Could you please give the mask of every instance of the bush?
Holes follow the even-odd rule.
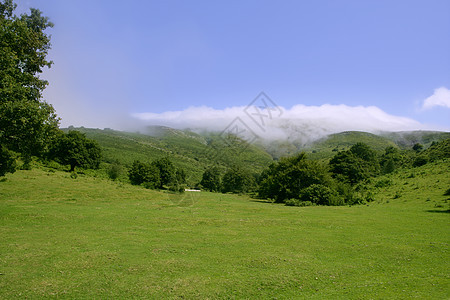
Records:
[[[417,156],[413,163],[413,167],[419,167],[424,165],[428,163],[428,159],[426,157],[422,156],[418,156],[418,158]]]
[[[450,188],[446,190],[444,194],[444,196],[450,196]]]
[[[336,191],[333,190],[328,187],[321,184],[314,184],[302,190],[300,199],[303,201],[310,201],[315,204],[320,205],[330,205],[334,206],[339,205],[343,205],[344,203],[343,199],[338,195]]]
[[[402,193],[398,191],[396,191],[393,197],[393,199],[397,199],[402,197]]]
[[[246,193],[252,191],[255,186],[255,179],[250,172],[241,168],[237,166],[234,166],[225,173],[223,177],[222,182],[223,192],[228,193],[226,192],[237,193]]]
[[[381,188],[386,187],[392,185],[392,180],[388,179],[382,179],[378,181],[377,181],[374,186],[378,188]]]
[[[160,181],[160,174],[159,169],[155,166],[150,164],[142,163],[138,161],[134,161],[132,166],[128,173],[130,181],[133,185],[139,185],[144,184],[148,188],[155,188],[160,187],[161,182]]]
[[[362,143],[357,143],[348,150],[346,151],[338,152],[329,162],[330,169],[333,174],[333,177],[341,181],[344,181],[354,185],[360,182],[378,174],[380,166],[376,158],[376,153],[368,146]]]
[[[122,175],[123,171],[123,167],[118,163],[114,163],[110,165],[107,171],[108,176],[111,180],[115,180],[119,178]]]
[[[302,201],[298,199],[289,199],[285,201],[285,205],[288,206],[295,206],[302,207],[311,206],[315,206],[316,204],[310,201]]]
[[[7,173],[14,173],[16,169],[16,163],[15,158],[12,152],[7,149],[4,146],[0,145],[0,177],[4,176]]]
[[[275,199],[276,202],[284,202],[288,199],[300,199],[301,191],[306,188],[314,184],[321,184],[325,186],[330,186],[332,183],[332,179],[326,166],[318,162],[314,161],[308,160],[305,153],[301,153],[292,157],[286,158],[281,158],[279,162],[274,163],[269,166],[269,168],[263,171],[260,177],[259,188],[258,193],[259,197],[269,199],[267,198]]]
[[[70,172],[75,171],[75,167],[79,167],[89,169],[89,168],[98,169],[101,161],[101,149],[99,145],[96,141],[86,138],[85,134],[77,131],[70,131],[66,134],[60,132],[50,149],[48,154],[49,158],[53,159],[62,164],[70,165]]]
[[[221,180],[221,176],[220,171],[218,167],[211,167],[207,169],[206,169],[202,176],[202,179],[200,183],[204,189],[205,189],[212,192],[216,192],[220,191],[222,187]]]

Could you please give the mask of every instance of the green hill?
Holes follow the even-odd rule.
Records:
[[[184,169],[187,174],[188,184],[192,185],[199,182],[205,168],[211,165],[217,165],[224,170],[234,164],[238,164],[254,173],[260,173],[266,166],[272,162],[272,157],[263,149],[234,137],[222,137],[217,134],[201,135],[188,131],[177,130],[172,128],[158,126],[148,127],[146,133],[131,133],[107,129],[69,128],[85,133],[88,138],[96,140],[103,149],[104,162],[109,163],[117,162],[128,167],[136,160],[148,162],[167,156],[173,161],[175,165]]]
[[[167,156],[179,167],[183,168],[187,172],[188,185],[194,185],[199,182],[206,167],[216,164],[224,172],[229,166],[238,165],[254,173],[258,174],[276,159],[282,156],[290,156],[302,151],[306,152],[311,159],[327,160],[334,156],[338,151],[346,150],[358,142],[363,142],[379,153],[383,152],[385,148],[391,146],[403,149],[409,148],[416,143],[422,143],[426,149],[433,143],[450,137],[450,132],[427,132],[423,131],[375,134],[351,131],[334,134],[328,136],[308,145],[304,145],[290,141],[266,142],[261,141],[251,144],[234,136],[224,136],[218,133],[206,133],[200,134],[187,130],[179,130],[162,126],[150,126],[140,133],[125,132],[108,129],[71,128],[85,133],[87,137],[96,140],[103,149],[104,162],[108,165],[117,162],[127,168],[136,160],[148,162]]]
[[[426,131],[411,131],[407,132],[397,132],[381,133],[380,136],[385,137],[396,143],[399,147],[404,148],[411,148],[414,144],[419,143],[425,146],[425,148],[429,147],[433,142],[438,142],[450,138],[450,132]]]
[[[384,151],[384,149],[390,146],[398,147],[393,141],[392,141],[384,137],[365,132],[349,131],[330,135],[322,139],[315,142],[311,145],[307,146],[303,149],[311,159],[323,159],[330,158],[335,155],[337,151],[347,150],[356,143],[361,142],[366,144],[373,149],[378,152]]]
[[[270,143],[262,144],[268,153],[269,153],[276,159],[282,156],[289,156],[301,151],[305,151],[310,159],[328,159],[335,155],[338,151],[347,150],[353,145],[359,142],[365,143],[379,153],[383,152],[387,147],[391,146],[402,149],[412,148],[414,144],[419,143],[423,145],[426,149],[434,142],[442,141],[450,138],[450,132],[421,131],[403,132],[394,132],[375,134],[365,132],[351,131],[329,135],[310,144],[305,145],[299,142],[293,141],[275,141]]]

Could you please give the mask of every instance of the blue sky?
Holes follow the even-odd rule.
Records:
[[[50,57],[56,64],[43,75],[51,82],[44,96],[54,105],[62,119],[62,125],[120,128],[131,114],[150,113],[160,121],[168,111],[184,111],[190,107],[208,107],[219,111],[227,108],[246,106],[263,90],[275,103],[289,111],[295,105],[313,106],[334,105],[377,107],[389,116],[402,117],[414,120],[428,128],[450,129],[450,23],[450,0],[383,0],[247,1],[178,1],[32,0],[18,0],[19,12],[27,11],[28,7],[39,8],[56,26],[48,31],[53,36]],[[431,97],[429,105],[424,105],[424,100]],[[441,96],[433,95],[440,88]]]

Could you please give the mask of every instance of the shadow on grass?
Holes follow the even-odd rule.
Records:
[[[434,209],[430,210],[426,210],[426,212],[437,213],[450,213],[450,209],[446,210],[443,210]]]

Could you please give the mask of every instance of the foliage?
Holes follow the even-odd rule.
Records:
[[[379,171],[379,164],[376,157],[376,153],[365,144],[361,143],[357,143],[348,150],[339,152],[330,160],[329,165],[334,177],[339,180],[347,182],[353,185],[361,181],[376,175]]]
[[[412,148],[414,151],[418,152],[422,151],[424,147],[423,145],[419,143],[415,143]]]
[[[342,205],[344,204],[344,200],[340,197],[336,191],[327,186],[320,184],[313,184],[301,190],[301,195],[300,199],[303,201],[309,201],[315,204],[320,205],[327,205],[331,206]]]
[[[159,159],[152,162],[152,165],[156,167],[159,171],[160,181],[160,188],[163,188],[164,185],[169,185],[173,183],[178,179],[177,175],[177,171],[171,160],[167,157],[166,157]],[[178,176],[181,178],[182,180],[182,176]]]
[[[147,188],[160,189],[166,188],[172,191],[184,191],[183,186],[186,180],[186,175],[183,169],[177,169],[168,157],[163,157],[165,158],[158,159],[150,163],[143,163],[139,161],[134,161],[128,173],[129,178],[131,183],[135,185],[143,185]]]
[[[302,190],[314,184],[321,184],[325,186],[330,186],[332,181],[325,166],[316,161],[307,160],[305,153],[300,153],[295,156],[287,158],[282,158],[279,162],[271,164],[268,169],[264,170],[261,174],[258,193],[260,197],[265,198],[273,199],[277,202],[283,202],[288,199],[301,199]]]
[[[60,133],[54,142],[49,152],[49,157],[63,164],[69,164],[71,172],[75,170],[75,167],[90,168],[98,168],[101,160],[101,149],[97,142],[93,140],[87,139],[83,133],[76,131],[70,131],[68,134]]]
[[[427,156],[430,162],[431,161],[435,161],[447,158],[450,158],[450,137],[449,139],[443,140],[439,142],[434,142],[429,148],[422,152],[422,154]]]
[[[238,166],[234,166],[226,171],[223,177],[222,182],[222,189],[225,193],[229,192],[234,193],[245,193],[250,191],[254,189],[256,183],[253,175],[248,171]]]
[[[109,178],[113,180],[117,180],[122,175],[123,171],[123,167],[120,163],[116,162],[113,162],[109,167],[107,171]]]
[[[134,161],[131,168],[128,173],[130,181],[133,185],[137,185],[146,184],[146,188],[160,188],[161,184],[160,170],[156,166],[152,164],[143,163],[139,161]]]
[[[253,173],[259,173],[274,160],[260,147],[239,141],[229,141],[241,145],[241,152],[235,152],[237,146],[227,145],[219,135],[207,134],[202,135],[185,130],[178,130],[159,126],[155,126],[140,133],[121,132],[109,129],[102,130],[98,129],[76,128],[81,132],[85,133],[87,137],[96,140],[102,148],[105,162],[112,163],[117,161],[124,166],[130,167],[134,160],[146,161],[150,158],[154,160],[169,157],[175,167],[185,171],[188,186],[193,186],[199,183],[206,168],[212,165],[217,166],[223,174],[226,169],[235,164],[239,165]],[[63,129],[67,132],[70,129]]]
[[[450,188],[449,188],[444,192],[444,196],[450,196]]]
[[[39,10],[31,9],[29,15],[24,14],[19,17],[14,14],[16,6],[12,1],[0,1],[0,143],[12,150],[22,154],[26,164],[30,163],[31,155],[40,155],[45,151],[51,137],[56,133],[59,121],[52,106],[41,99],[42,93],[48,82],[38,77],[44,67],[50,67],[53,62],[45,60],[50,48],[50,36],[45,33],[46,29],[54,25],[46,17],[42,16]]]
[[[0,145],[0,177],[5,176],[7,172],[8,173],[14,173],[16,170],[16,163],[14,155],[7,148],[2,145]]]
[[[428,163],[445,159],[450,158],[450,139],[446,139],[438,142],[434,141],[430,147],[420,152],[413,152],[409,153],[409,166],[418,167],[422,166]]]
[[[385,174],[391,173],[397,168],[401,165],[402,159],[402,157],[399,149],[391,146],[386,148],[380,159],[380,165],[382,173]]]
[[[222,187],[221,178],[221,174],[220,170],[217,166],[213,166],[206,169],[203,174],[202,179],[200,183],[203,188],[209,191],[213,192],[217,192],[221,191]]]
[[[306,151],[308,158],[315,160],[318,159],[330,159],[339,151],[344,151],[348,150],[357,143],[363,143],[367,145],[376,152],[383,152],[388,147],[397,147],[394,141],[387,137],[364,132],[348,131],[330,135],[313,143],[305,148],[301,143],[298,147],[302,149],[302,151]]]
[[[417,156],[414,160],[413,163],[413,167],[419,167],[424,165],[428,163],[428,158],[424,155],[419,155],[421,156]]]

